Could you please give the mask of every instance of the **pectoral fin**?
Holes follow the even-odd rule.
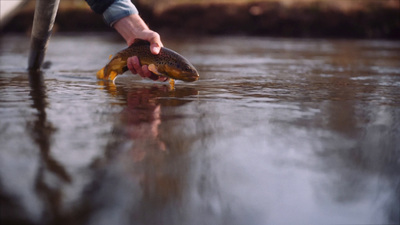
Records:
[[[161,76],[165,76],[165,75],[159,72],[154,64],[152,64],[148,65],[149,72],[150,71],[155,74]]]
[[[97,73],[97,78],[100,79],[105,79],[114,80],[115,78],[118,74],[117,72],[113,71],[110,72],[110,75],[109,73],[107,77],[104,73],[105,68],[100,69]]]
[[[171,78],[170,78],[169,82],[170,86],[170,90],[174,90],[175,88],[175,80]]]
[[[97,78],[100,79],[104,79],[104,70],[105,68],[104,67],[98,71],[97,74]]]
[[[117,72],[113,71],[111,71],[108,77],[109,80],[114,80],[115,78],[118,74]]]

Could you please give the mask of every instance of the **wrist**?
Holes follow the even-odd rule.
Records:
[[[114,23],[114,30],[115,28],[119,34],[124,38],[128,45],[131,45],[137,37],[137,34],[144,31],[145,30],[149,30],[148,26],[146,24],[141,17],[137,14],[132,14],[121,19]]]

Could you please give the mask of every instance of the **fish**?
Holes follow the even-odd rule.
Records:
[[[132,45],[120,51],[112,58],[108,64],[97,72],[97,79],[114,80],[118,74],[122,74],[128,70],[127,63],[127,58],[134,56],[138,56],[141,65],[148,65],[148,70],[157,75],[167,77],[173,80],[181,80],[187,82],[192,82],[199,79],[199,74],[196,69],[188,60],[178,53],[165,47],[161,47],[160,53],[156,55],[151,53],[150,48],[150,43],[143,40],[136,40]]]

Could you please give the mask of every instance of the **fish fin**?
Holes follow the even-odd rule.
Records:
[[[112,60],[108,65],[109,70],[111,70],[116,71],[116,72],[121,74],[126,71],[127,71],[127,61],[122,59],[123,58],[116,58]]]
[[[155,74],[161,76],[165,76],[165,75],[159,72],[154,64],[152,64],[148,65],[149,72],[150,71]]]
[[[109,60],[111,60],[113,56],[111,53],[109,56]]]
[[[113,81],[116,77],[118,74],[117,72],[113,71],[111,71],[108,77],[108,79]]]
[[[170,89],[173,90],[175,89],[175,80],[171,78],[170,78],[169,82],[170,86]]]
[[[98,79],[104,79],[104,68],[105,70],[104,66],[103,68],[99,70],[96,74]]]

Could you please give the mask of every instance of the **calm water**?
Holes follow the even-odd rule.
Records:
[[[120,224],[241,224],[263,225],[314,224],[400,224],[400,42],[380,41],[274,39],[240,37],[165,39],[164,44],[186,56],[199,70],[201,79],[193,83],[177,83],[174,91],[167,84],[144,81],[129,74],[117,79],[116,84],[99,82],[94,73],[108,61],[108,56],[126,46],[112,36],[96,35],[59,35],[53,37],[48,50],[46,68],[42,74],[35,74],[30,80],[26,70],[29,40],[22,36],[3,36],[0,41],[0,182],[1,221],[10,224],[88,224],[99,225]]]

